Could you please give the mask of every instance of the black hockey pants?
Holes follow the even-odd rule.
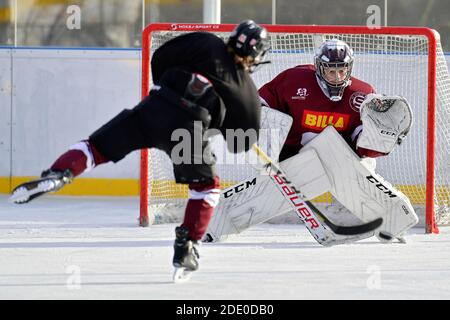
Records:
[[[166,91],[151,90],[149,95],[131,110],[127,109],[123,111],[92,134],[89,139],[103,156],[114,162],[118,162],[133,151],[145,148],[157,148],[168,154],[174,164],[174,175],[177,183],[206,183],[211,182],[216,174],[214,169],[215,157],[207,140],[203,139],[203,134],[206,129],[202,120],[204,113],[186,112],[181,105],[175,105],[178,96],[163,97]],[[181,138],[186,138],[186,133],[190,136],[189,140]],[[177,151],[172,155],[173,150]]]

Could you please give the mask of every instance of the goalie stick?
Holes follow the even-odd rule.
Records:
[[[309,201],[304,201],[320,218],[334,233],[341,235],[355,235],[370,232],[381,226],[383,220],[381,217],[366,223],[358,225],[348,226],[336,225],[330,220],[322,213]]]
[[[283,196],[290,204],[298,216],[305,224],[308,230],[319,243],[326,246],[341,243],[334,235],[357,235],[373,231],[382,224],[383,219],[379,218],[364,224],[349,226],[336,225],[331,221],[322,213],[311,202],[303,200],[304,196],[301,191],[297,189],[287,177],[283,170],[277,165],[255,144],[251,147],[258,156],[265,164],[269,175]]]

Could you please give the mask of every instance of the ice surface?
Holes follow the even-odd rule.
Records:
[[[408,244],[381,244],[375,237],[352,244],[326,248],[317,244],[302,225],[262,224],[230,238],[226,243],[204,244],[201,249],[200,269],[187,284],[173,284],[171,263],[175,224],[156,225],[148,228],[138,227],[138,198],[111,198],[46,196],[24,205],[8,204],[6,195],[0,195],[0,299],[145,299],[149,300],[234,299],[273,299],[450,299],[450,229],[442,227],[440,235],[425,235],[422,228],[413,229],[406,237]]]

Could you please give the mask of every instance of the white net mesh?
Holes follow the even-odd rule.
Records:
[[[398,95],[404,96],[410,103],[414,116],[414,123],[409,135],[401,146],[397,148],[387,157],[380,158],[377,163],[377,172],[407,195],[415,206],[423,209],[425,205],[426,177],[428,87],[428,39],[424,36],[379,35],[357,34],[350,35],[331,34],[277,33],[270,32],[271,48],[267,58],[273,62],[262,67],[252,75],[258,88],[272,79],[283,70],[301,64],[313,64],[314,50],[326,39],[337,38],[347,42],[354,51],[355,61],[352,75],[373,85],[379,93]],[[435,209],[437,222],[442,225],[450,223],[450,83],[449,74],[440,43],[437,52],[436,150],[435,157]],[[187,186],[174,184],[172,166],[169,158],[164,153],[152,149],[149,164],[149,204],[151,213],[164,220],[169,208],[183,208],[187,195]],[[226,148],[220,140],[212,145],[219,158],[217,170],[224,188],[254,174],[253,168],[241,162],[236,162],[236,157],[221,155],[221,151],[225,152]],[[160,31],[151,33],[151,53],[164,42],[180,34],[179,32]],[[217,34],[225,39],[228,32]],[[233,159],[230,164],[226,159]]]

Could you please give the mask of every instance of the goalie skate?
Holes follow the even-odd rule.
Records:
[[[24,183],[18,186],[13,190],[11,195],[9,201],[17,204],[21,204],[26,203],[32,200],[49,192],[54,192],[59,190],[66,184],[72,182],[73,176],[70,170],[58,171],[46,170],[41,174],[41,178],[39,179]]]

